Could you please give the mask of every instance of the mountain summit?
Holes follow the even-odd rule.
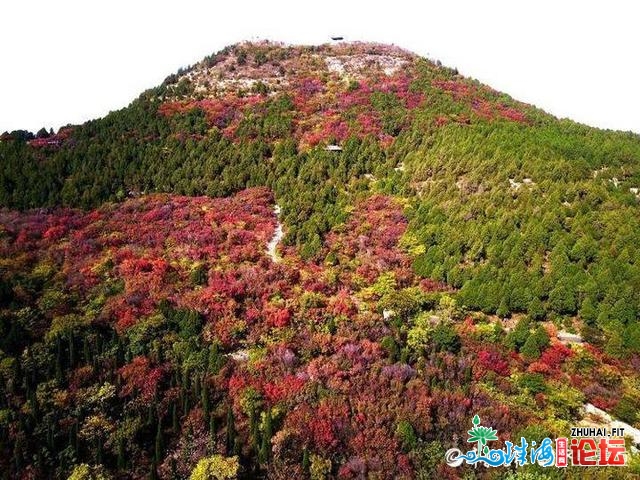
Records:
[[[465,81],[455,71],[435,64],[397,47],[370,43],[342,43],[312,47],[296,47],[264,42],[260,43],[243,43],[230,47],[167,79],[160,111],[166,115],[197,109],[204,111],[209,122],[222,130],[224,134],[233,137],[241,123],[245,111],[254,112],[270,100],[279,99],[277,104],[286,117],[262,133],[273,137],[294,135],[303,148],[330,141],[342,141],[351,136],[362,138],[369,135],[388,145],[410,123],[412,111],[423,102],[425,94],[415,83],[418,79],[428,77],[431,84],[439,90],[452,93],[456,100],[468,103],[469,111],[447,118],[445,110],[436,120],[441,124],[449,121],[468,122],[473,114],[486,118],[503,118],[526,123],[526,107],[477,84]]]

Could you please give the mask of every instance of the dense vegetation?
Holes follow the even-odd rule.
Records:
[[[12,132],[1,135],[0,157],[0,235],[0,386],[0,469],[9,477],[224,478],[266,476],[273,478],[423,478],[485,475],[484,470],[453,470],[443,465],[444,451],[457,443],[475,413],[489,419],[505,438],[561,436],[579,419],[581,405],[588,401],[631,424],[638,424],[640,345],[640,221],[638,213],[640,138],[635,134],[602,131],[555,118],[461,76],[457,72],[395,48],[368,44],[288,48],[272,44],[240,44],[217,53],[144,93],[128,107],[97,120],[51,132]],[[278,202],[286,233],[279,263],[264,252],[277,221],[272,206]],[[578,331],[588,343],[569,347],[556,340],[557,330]]]

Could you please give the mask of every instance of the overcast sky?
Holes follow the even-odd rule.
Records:
[[[270,1],[120,0],[100,1],[3,0],[0,15],[0,131],[22,128],[33,130],[82,122],[127,105],[143,90],[157,85],[169,74],[229,44],[245,39],[269,39],[295,43],[313,44],[327,42],[330,35],[343,35],[349,40],[368,40],[395,44],[458,68],[460,72],[556,115],[603,128],[640,131],[640,9],[633,0],[579,1],[562,0],[508,1],[365,1]]]

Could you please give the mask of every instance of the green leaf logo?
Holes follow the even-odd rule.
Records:
[[[477,449],[478,455],[488,452],[489,448],[485,445],[490,441],[494,441],[498,440],[497,434],[497,430],[490,427],[480,426],[480,417],[476,414],[472,420],[474,427],[468,431],[469,437],[467,442],[471,443],[475,442],[478,444]]]

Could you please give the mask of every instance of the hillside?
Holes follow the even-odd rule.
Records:
[[[340,43],[311,47],[264,42],[236,44],[172,75],[121,111],[54,133],[10,132],[0,139],[0,338],[0,468],[10,478],[101,478],[206,478],[206,470],[235,472],[242,478],[413,478],[502,477],[507,471],[446,467],[444,453],[450,447],[466,448],[462,440],[476,413],[500,432],[500,440],[568,436],[568,428],[584,420],[583,404],[592,404],[631,425],[640,426],[640,250],[640,136],[629,133],[604,131],[558,119],[461,75],[457,71],[393,46],[364,43]],[[268,244],[281,227],[285,234],[273,253]],[[584,342],[568,342],[565,331],[579,334]],[[568,478],[582,478],[578,467],[565,470]]]

